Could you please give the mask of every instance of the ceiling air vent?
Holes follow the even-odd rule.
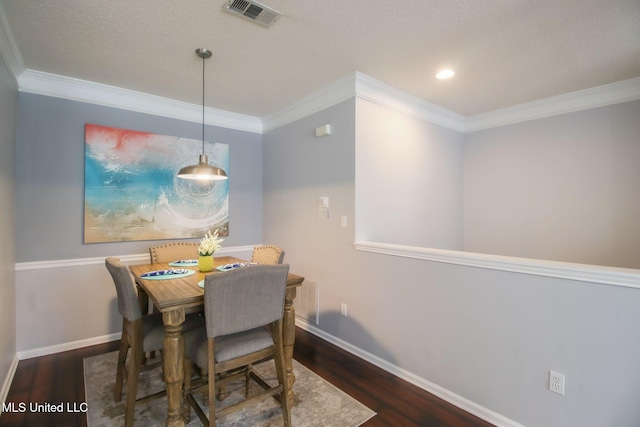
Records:
[[[224,9],[232,13],[240,15],[245,18],[262,25],[266,27],[269,27],[279,19],[283,14],[275,10],[261,4],[255,1],[239,0],[228,0],[224,6]]]

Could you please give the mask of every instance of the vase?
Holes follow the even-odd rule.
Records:
[[[198,267],[200,272],[209,272],[213,270],[214,264],[214,259],[213,255],[199,255],[198,260]]]

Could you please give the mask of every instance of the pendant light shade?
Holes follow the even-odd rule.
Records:
[[[199,164],[188,166],[181,168],[177,175],[179,178],[201,180],[223,180],[228,178],[225,171],[217,167],[211,166],[208,162],[208,158],[206,154],[201,154],[199,158]]]
[[[220,180],[228,179],[225,171],[208,163],[208,158],[204,151],[205,151],[205,69],[205,60],[211,57],[212,52],[205,48],[198,48],[195,53],[203,60],[202,100],[202,154],[200,154],[198,164],[188,166],[181,168],[176,177],[186,179],[201,180],[205,181]]]

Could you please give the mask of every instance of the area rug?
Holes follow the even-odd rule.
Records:
[[[293,367],[296,380],[293,389],[295,398],[291,413],[293,426],[298,427],[345,427],[358,426],[374,416],[374,412],[294,360]],[[87,427],[109,427],[124,424],[124,402],[114,403],[113,398],[113,388],[115,379],[117,351],[85,359],[84,366],[85,391],[87,407]],[[258,405],[249,407],[220,419],[216,425],[223,427],[234,426],[283,426],[283,420],[279,405],[272,399],[267,399]],[[136,407],[135,426],[153,427],[164,425],[166,414],[166,397]],[[142,373],[139,380],[138,396],[144,396],[162,389],[163,385],[160,367]],[[224,401],[225,405],[242,397],[244,390],[244,381],[239,381],[228,386],[231,395]],[[272,362],[257,367],[261,376],[269,382],[275,381],[275,369]],[[192,410],[190,426],[199,426],[203,425]]]

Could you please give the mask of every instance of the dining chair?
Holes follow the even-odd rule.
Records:
[[[254,247],[251,259],[251,262],[255,262],[261,264],[282,264],[284,258],[285,252],[279,247],[275,245],[265,245]]]
[[[125,427],[133,426],[135,405],[141,403],[156,399],[166,395],[166,389],[153,394],[136,400],[138,380],[141,371],[161,366],[160,364],[147,365],[144,356],[144,352],[159,351],[163,349],[164,327],[161,313],[143,315],[139,303],[134,279],[128,267],[121,263],[118,257],[108,257],[105,261],[106,267],[113,279],[117,294],[118,310],[123,318],[122,334],[120,344],[117,366],[116,380],[114,390],[114,402],[121,402],[123,382],[126,383],[125,418]],[[204,326],[204,319],[202,315],[195,314],[186,316],[183,329],[187,330]]]
[[[162,245],[149,247],[150,255],[150,263],[166,263],[179,260],[188,259],[196,259],[198,256],[198,243],[184,242],[175,242]]]
[[[184,401],[183,414],[189,419],[192,407],[204,425],[215,426],[217,419],[229,413],[271,397],[278,395],[285,426],[291,426],[291,418],[285,369],[282,328],[284,301],[289,264],[248,266],[227,272],[205,276],[204,292],[205,308],[205,327],[185,332]],[[239,378],[245,381],[245,400],[215,409],[216,390]],[[260,362],[274,360],[278,385],[270,386],[253,371],[252,365]],[[201,369],[205,383],[191,390],[194,364]],[[193,396],[204,391],[208,401],[209,413],[208,418]],[[250,392],[249,382],[252,378],[261,388],[260,392]]]

